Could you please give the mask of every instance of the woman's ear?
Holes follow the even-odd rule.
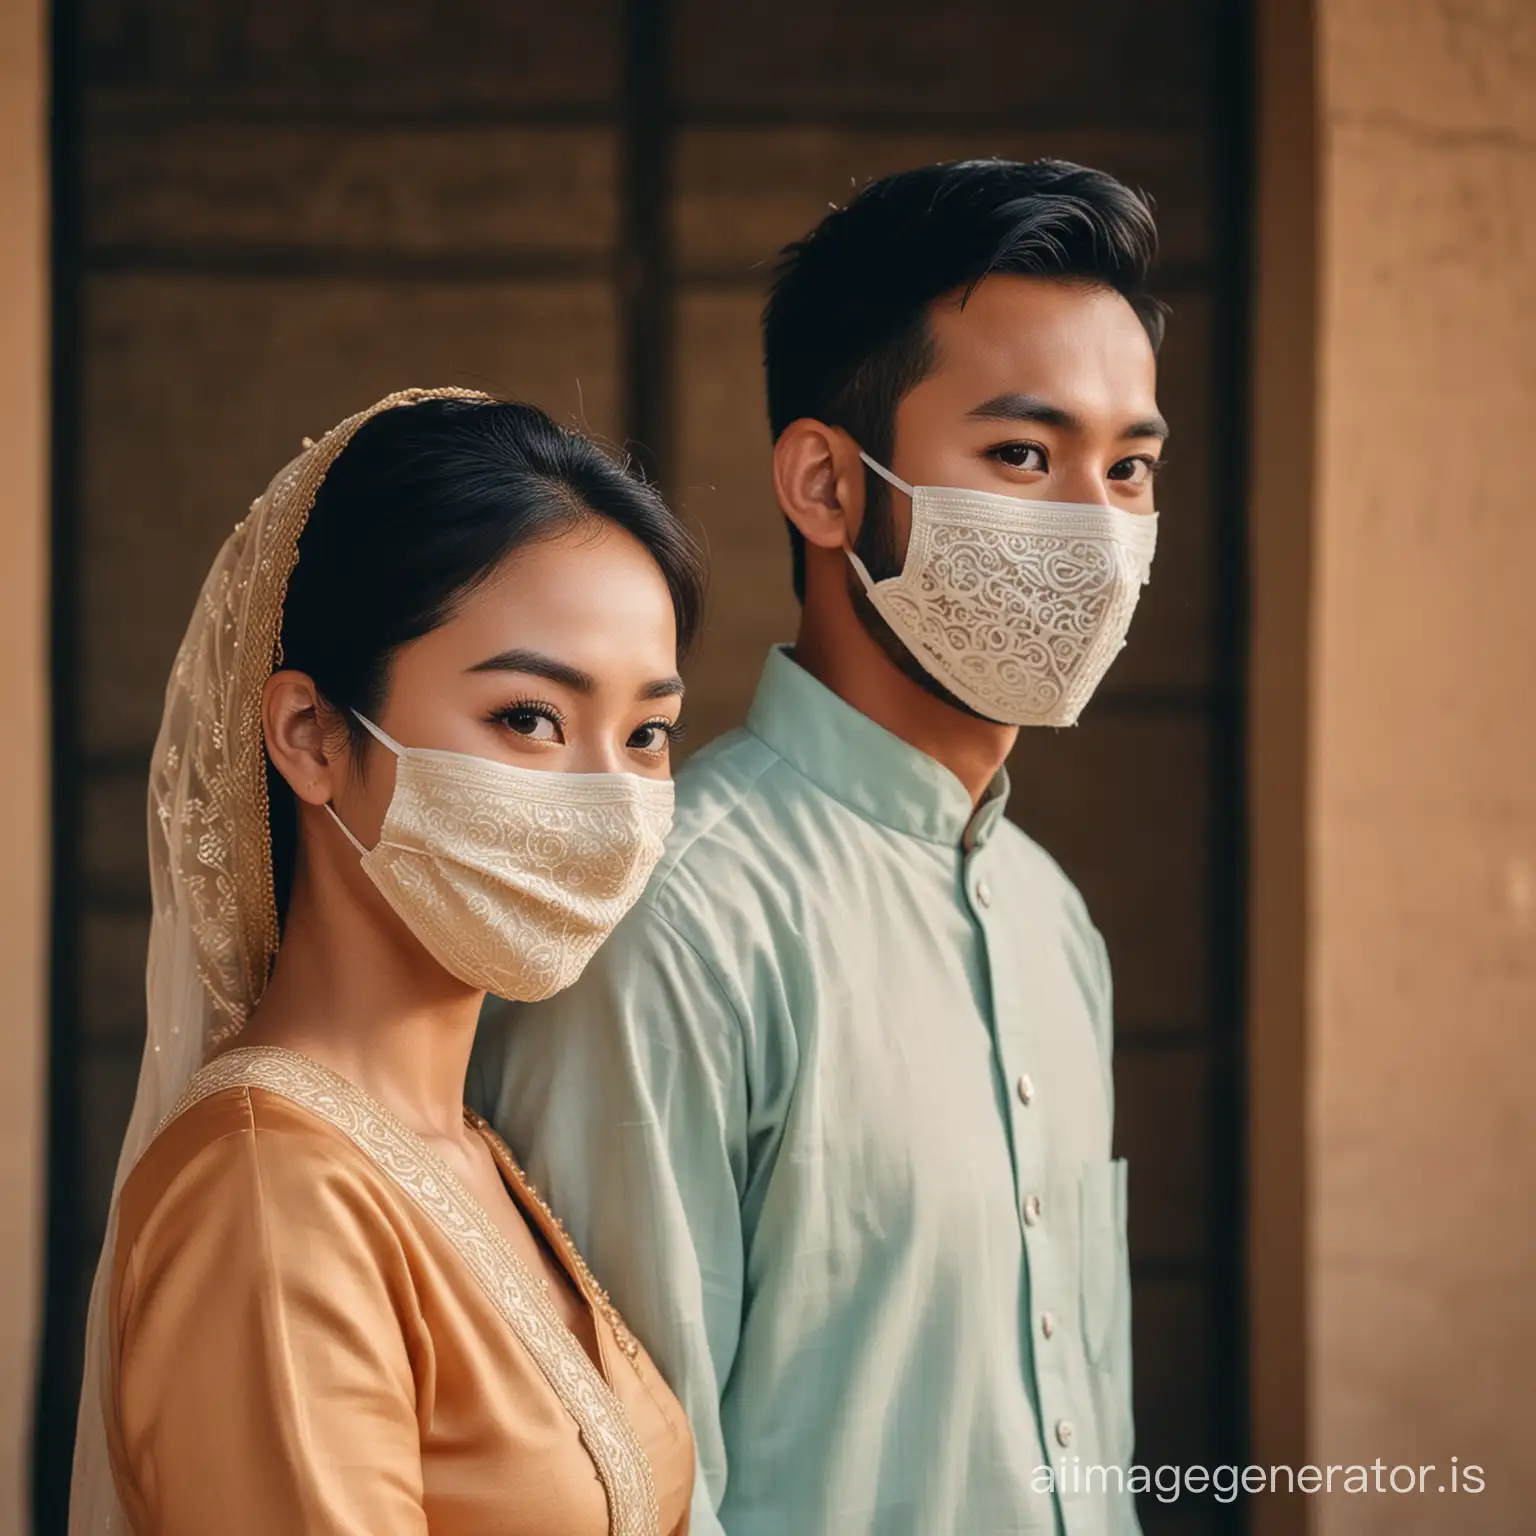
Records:
[[[343,766],[333,731],[327,732],[327,717],[332,714],[310,677],[298,671],[284,670],[271,675],[263,689],[262,718],[266,749],[275,767],[301,801],[320,807],[332,801],[336,778]]]
[[[810,418],[802,418],[790,424],[779,437],[774,447],[773,468],[776,495],[782,511],[811,544],[828,550],[854,546],[864,510],[864,471],[857,447],[847,433]]]

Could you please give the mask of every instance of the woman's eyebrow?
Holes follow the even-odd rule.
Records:
[[[567,687],[578,693],[590,694],[596,690],[596,682],[590,673],[530,649],[514,648],[487,659],[466,670],[472,673],[496,671],[514,672],[538,676]]]
[[[590,673],[534,650],[523,648],[515,648],[487,659],[468,669],[471,673],[491,672],[512,672],[542,677],[586,696],[596,691],[597,682]],[[683,695],[686,688],[681,677],[675,674],[650,681],[637,692],[638,699],[649,700]]]
[[[675,696],[682,697],[685,692],[685,686],[681,677],[676,674],[649,682],[639,692],[638,697],[643,700],[649,700]]]

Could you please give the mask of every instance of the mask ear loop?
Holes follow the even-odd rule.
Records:
[[[385,732],[355,709],[353,714],[366,730],[397,757],[402,758],[406,755],[406,750]],[[331,804],[327,802],[324,809],[361,857],[366,857],[370,852],[343,822]]]
[[[864,464],[891,485],[907,494],[910,498],[915,496],[915,488],[880,464],[864,451],[860,449],[860,457]]]
[[[876,461],[861,449],[860,458],[866,466],[894,487],[903,492],[910,498],[915,498],[915,490],[912,486]],[[872,593],[877,584],[860,557],[850,545],[845,545],[845,552],[861,581],[867,593]]]

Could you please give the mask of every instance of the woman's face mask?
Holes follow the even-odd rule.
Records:
[[[364,871],[418,940],[448,972],[469,985],[508,999],[536,1002],[574,983],[595,951],[640,895],[660,856],[673,818],[673,783],[624,772],[569,773],[528,769],[468,755],[402,746],[359,714],[359,721],[397,757],[396,782],[377,844],[365,849],[328,804],[326,809],[361,855]]]

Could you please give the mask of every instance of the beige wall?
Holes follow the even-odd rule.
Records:
[[[1311,689],[1312,505],[1315,484],[1318,246],[1314,35],[1309,0],[1263,0],[1255,39],[1261,78],[1256,187],[1256,305],[1251,379],[1252,437],[1249,513],[1249,767],[1248,1150],[1250,1229],[1248,1291],[1251,1453],[1257,1465],[1305,1464],[1307,1452],[1306,1334],[1308,1313],[1307,1229],[1307,958],[1309,775]],[[1305,1512],[1297,1498],[1265,1498],[1252,1506],[1254,1536],[1291,1536],[1304,1528]]]
[[[1263,263],[1285,237],[1272,220],[1261,232],[1254,576],[1256,618],[1279,605],[1284,621],[1255,629],[1254,1253],[1256,1437],[1259,1454],[1295,1443],[1301,1401],[1310,1460],[1437,1466],[1424,1496],[1333,1496],[1311,1511],[1320,1533],[1528,1532],[1536,1499],[1536,1112],[1536,556],[1536,481],[1531,446],[1536,390],[1536,7],[1526,0],[1317,0],[1318,317],[1285,312],[1284,285]],[[1305,775],[1277,802],[1262,798],[1263,754],[1297,681],[1308,690]],[[1287,319],[1315,343],[1316,414],[1281,409],[1263,372]],[[1290,163],[1274,133],[1296,88],[1261,54],[1270,103],[1265,142],[1270,178],[1310,162],[1305,130]],[[1301,1139],[1286,1160],[1261,1133],[1291,1112],[1299,1073],[1305,1084]],[[1486,1469],[1481,1496],[1437,1494],[1454,1456]],[[1306,858],[1299,872],[1273,846],[1299,816]],[[1306,466],[1316,446],[1316,494],[1309,534],[1275,524],[1307,518]],[[1308,1193],[1305,1225],[1290,1218],[1283,1191],[1288,1176]],[[1274,0],[1268,22],[1292,33],[1304,8]],[[1312,592],[1298,591],[1279,548],[1308,562]],[[1307,926],[1265,933],[1265,906]],[[1258,988],[1265,974],[1289,1001],[1279,1009]],[[1287,497],[1289,432],[1301,474]],[[1305,994],[1274,963],[1296,959]],[[1304,1335],[1276,1333],[1292,1308]]]
[[[0,884],[0,1536],[22,1532],[41,1254],[42,1067],[45,1020],[46,849],[47,845],[45,688],[47,301],[46,165],[43,7],[40,0],[7,0],[0,8],[0,243],[0,582],[0,846],[4,851],[5,878]]]

